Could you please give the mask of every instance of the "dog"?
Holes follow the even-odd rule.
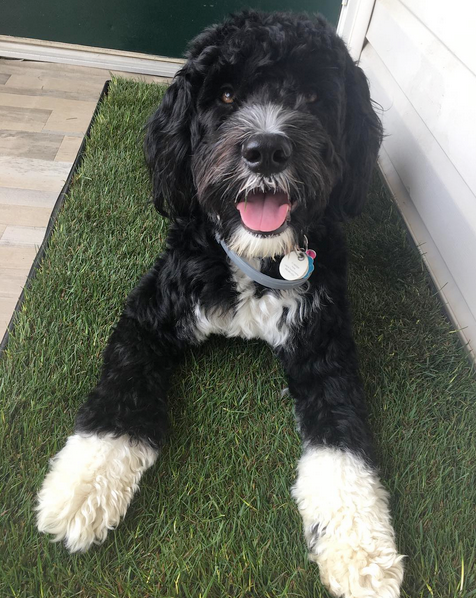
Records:
[[[130,296],[105,350],[101,378],[77,416],[74,433],[53,460],[38,496],[37,527],[63,541],[70,551],[85,551],[94,543],[101,543],[124,516],[144,472],[155,463],[167,432],[167,386],[175,362],[186,347],[200,344],[213,334],[267,341],[282,364],[287,377],[303,447],[292,494],[302,517],[310,559],[318,564],[322,581],[335,597],[395,598],[400,595],[404,558],[397,553],[387,494],[378,477],[350,320],[346,289],[347,256],[340,222],[361,212],[382,138],[382,126],[372,107],[366,77],[351,59],[344,43],[322,16],[245,11],[207,29],[191,42],[184,67],[178,72],[146,129],[145,154],[152,178],[154,207],[171,221],[166,249]]]

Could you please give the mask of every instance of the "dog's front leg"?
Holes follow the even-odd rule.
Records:
[[[298,465],[298,476],[292,492],[302,516],[305,536],[309,549],[309,559],[318,563],[322,580],[334,596],[349,598],[395,598],[399,597],[403,573],[402,557],[397,552],[388,503],[388,496],[379,479],[372,455],[372,442],[367,423],[366,407],[357,369],[355,349],[347,323],[339,317],[332,321],[322,319],[303,329],[292,347],[288,347],[280,352],[288,377],[290,391],[296,402],[296,415],[303,442],[303,453]]]
[[[194,342],[187,324],[189,317],[184,301],[167,292],[167,281],[161,280],[156,283],[156,273],[152,271],[130,297],[125,311],[111,336],[104,354],[104,363],[100,381],[78,413],[74,434],[70,436],[64,448],[52,459],[50,470],[39,493],[37,520],[39,531],[53,534],[57,541],[63,540],[71,552],[87,550],[92,544],[104,541],[109,530],[117,526],[127,509],[144,472],[153,465],[167,429],[166,396],[169,376],[179,354],[187,343]]]

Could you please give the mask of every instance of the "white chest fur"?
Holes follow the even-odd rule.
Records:
[[[231,337],[239,337],[249,339],[258,338],[264,340],[272,346],[277,347],[287,342],[292,333],[302,322],[304,315],[304,307],[303,294],[307,285],[294,289],[275,292],[267,292],[260,297],[255,295],[255,284],[242,272],[234,267],[234,279],[238,293],[238,299],[234,308],[225,312],[218,310],[209,312],[200,304],[196,304],[195,311],[197,336],[202,340],[212,334],[219,334]]]

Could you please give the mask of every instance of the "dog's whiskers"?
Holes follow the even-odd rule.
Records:
[[[291,186],[294,187],[294,178],[288,174],[284,175],[280,174],[272,177],[265,177],[258,175],[248,178],[241,186],[238,190],[236,200],[238,200],[244,193],[246,197],[251,191],[255,190],[263,193],[270,192],[277,193],[281,191],[285,193],[289,196],[291,195]]]

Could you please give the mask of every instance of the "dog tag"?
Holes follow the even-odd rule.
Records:
[[[307,273],[309,269],[309,258],[304,251],[293,251],[283,257],[279,266],[279,271],[282,277],[286,280],[298,280],[304,277]]]

